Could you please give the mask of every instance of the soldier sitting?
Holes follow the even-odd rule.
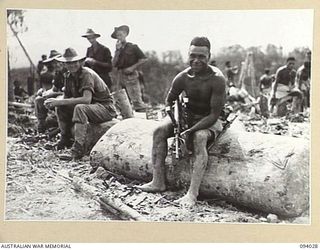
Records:
[[[57,59],[65,64],[65,66],[69,72],[66,77],[66,81],[63,99],[48,98],[45,102],[46,107],[56,107],[58,117],[59,127],[61,131],[61,139],[58,145],[58,149],[70,146],[72,142],[71,139],[71,129],[74,124],[74,142],[72,146],[71,155],[74,160],[80,159],[86,154],[85,141],[87,134],[88,123],[101,123],[112,120],[116,115],[116,113],[113,99],[107,86],[95,71],[89,68],[83,66],[85,56],[79,56],[73,48],[67,48],[63,56]]]

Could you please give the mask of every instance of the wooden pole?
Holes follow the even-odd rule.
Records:
[[[19,37],[17,32],[15,32],[12,26],[9,22],[7,22],[12,32],[18,41],[25,54],[29,61],[31,65],[35,70],[36,68],[36,67],[33,62],[26,49],[22,43]]]
[[[250,51],[249,53],[249,66],[248,71],[249,69],[248,76],[250,77],[251,89],[251,95],[256,98],[257,97],[256,90],[255,72],[255,71],[253,59],[253,55]]]
[[[10,106],[12,106],[24,108],[34,108],[34,105],[24,103],[14,102],[9,101],[8,104]]]

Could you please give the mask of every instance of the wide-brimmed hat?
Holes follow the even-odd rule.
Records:
[[[55,50],[51,50],[50,53],[49,58],[43,61],[43,63],[48,63],[54,60],[59,57],[61,57],[61,54]]]
[[[84,34],[81,36],[86,38],[91,36],[96,37],[96,38],[102,36],[99,34],[94,32],[92,29],[88,28],[85,34]]]
[[[65,52],[62,57],[59,57],[55,59],[61,62],[72,62],[79,61],[85,59],[85,56],[82,56],[78,55],[78,53],[72,48],[67,48],[65,51]]]
[[[126,25],[122,25],[118,27],[115,27],[113,33],[111,35],[112,38],[117,39],[116,36],[116,32],[121,30],[126,32],[128,36],[129,32],[129,27]]]

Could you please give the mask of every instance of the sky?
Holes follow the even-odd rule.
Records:
[[[307,47],[312,48],[313,32],[313,10],[228,10],[210,11],[206,10],[194,11],[169,11],[165,10],[157,11],[109,10],[53,10],[27,9],[25,13],[25,21],[28,31],[19,35],[35,65],[40,59],[42,54],[49,54],[50,50],[55,49],[62,54],[67,47],[73,47],[80,54],[86,55],[86,48],[90,46],[89,42],[80,36],[89,28],[102,35],[98,41],[108,47],[113,55],[115,48],[115,40],[110,36],[116,26],[127,24],[130,28],[130,33],[126,40],[137,44],[144,51],[155,50],[160,57],[162,52],[169,50],[180,50],[186,60],[189,44],[192,38],[196,36],[207,36],[211,42],[213,55],[223,47],[239,44],[246,48],[252,46],[265,46],[270,43],[278,46],[282,46],[285,53],[290,51],[297,47]],[[10,64],[11,68],[24,67],[30,65],[21,48],[9,29],[7,33],[7,43],[10,55]]]

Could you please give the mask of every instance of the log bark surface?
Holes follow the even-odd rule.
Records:
[[[207,196],[219,197],[241,205],[286,217],[293,217],[298,216],[309,208],[309,141],[298,138],[257,133],[250,133],[239,130],[239,126],[235,127],[231,126],[209,153],[209,162],[199,192]],[[90,158],[92,167],[102,166],[108,170],[131,178],[150,181],[152,177],[151,152],[153,130],[157,127],[158,122],[149,120],[136,119],[132,118],[120,122],[107,131],[92,149]],[[166,172],[168,184],[175,187],[189,185],[193,158],[182,159],[173,166],[170,155],[166,158]]]
[[[106,122],[97,124],[89,123],[89,125],[87,131],[87,135],[85,141],[85,146],[88,152],[90,151],[97,142],[106,132],[108,130],[117,123],[120,121],[116,119],[113,119],[113,120]]]

